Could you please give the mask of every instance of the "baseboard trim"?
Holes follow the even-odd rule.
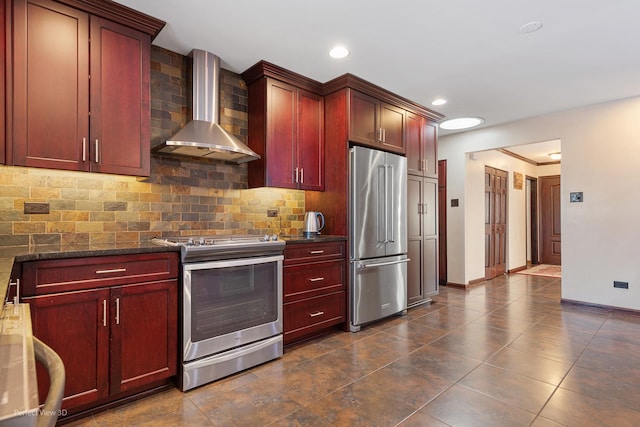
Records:
[[[485,281],[485,279],[483,278],[477,278],[479,279],[470,280],[468,284],[462,284],[450,282],[447,283],[446,286],[463,289],[468,289],[472,287]]]
[[[527,265],[525,265],[512,269],[508,270],[508,272],[509,274],[514,273],[527,269]]]
[[[454,288],[465,289],[469,286],[468,285],[456,283],[451,282],[447,282],[446,286]]]
[[[480,278],[474,279],[469,281],[469,286],[473,286],[483,282],[486,280],[483,276],[482,278]]]
[[[640,316],[640,310],[621,307],[592,303],[585,302],[574,300],[567,299],[561,298],[561,304],[566,305],[572,305],[576,306],[594,308],[611,312],[629,314]]]

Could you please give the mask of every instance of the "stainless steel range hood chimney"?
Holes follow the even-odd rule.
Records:
[[[164,143],[154,148],[153,151],[169,154],[194,157],[201,157],[242,163],[258,159],[260,156],[231,134],[226,131],[218,124],[219,114],[219,94],[220,60],[216,55],[199,49],[193,49],[189,55],[193,58],[193,120],[189,122],[173,136]]]

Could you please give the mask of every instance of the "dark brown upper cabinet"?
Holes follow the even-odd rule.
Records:
[[[14,165],[144,176],[150,174],[150,40],[162,27],[164,23],[111,2],[62,0],[13,0],[13,60],[12,84],[13,88],[12,111],[12,161]]]
[[[350,99],[349,141],[358,143],[399,153],[405,153],[404,135],[405,125],[405,110],[382,101],[378,99],[355,90],[350,90]]]
[[[266,62],[262,61],[242,74],[248,86],[248,104],[249,114],[248,145],[262,158],[248,164],[248,179],[249,187],[273,187],[324,191],[324,101],[320,84],[309,79],[287,71]]]
[[[437,133],[437,124],[433,121],[423,116],[409,112],[407,112],[407,118],[405,136],[406,151],[408,166],[408,173],[414,175],[428,177],[437,177],[437,153],[436,149]]]

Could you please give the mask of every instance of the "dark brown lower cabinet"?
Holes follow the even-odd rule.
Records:
[[[283,281],[284,293],[283,319],[284,343],[289,344],[299,340],[308,338],[334,326],[344,324],[346,320],[346,266],[345,241],[332,241],[330,242],[299,243],[287,244],[284,253],[285,258],[284,263]]]
[[[171,381],[177,370],[177,343],[178,259],[175,253],[150,255],[140,255],[52,260],[23,263],[23,280],[36,282],[24,287],[36,290],[36,295],[25,296],[22,301],[30,303],[33,325],[33,333],[60,355],[66,370],[65,392],[62,407],[72,414],[150,389]],[[39,397],[42,402],[46,398],[49,382],[46,372],[38,366]],[[73,285],[77,289],[83,281],[92,289],[55,292],[74,280],[74,270],[82,280]],[[134,277],[156,277],[160,279],[136,283]],[[59,271],[64,271],[65,281],[58,280]],[[103,275],[102,281],[88,275]],[[147,266],[146,271],[140,271],[141,264]],[[54,293],[46,294],[48,286]]]

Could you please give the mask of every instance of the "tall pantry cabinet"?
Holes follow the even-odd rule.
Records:
[[[407,297],[407,303],[409,307],[430,301],[430,297],[438,293],[438,176],[436,150],[437,130],[436,123],[424,117],[408,112],[405,138],[408,168],[407,206],[408,228],[408,256],[411,260],[408,264]]]

